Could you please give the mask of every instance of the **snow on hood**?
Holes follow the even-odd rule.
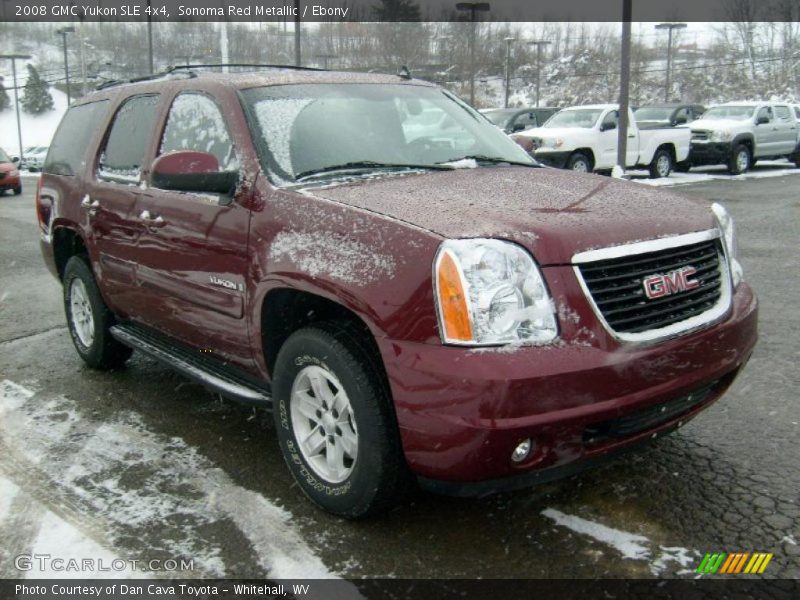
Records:
[[[691,129],[706,129],[710,130],[735,129],[745,127],[752,124],[750,120],[720,119],[706,119],[702,118],[692,122],[690,125]]]
[[[396,178],[378,179],[304,191],[309,195],[374,212],[423,228],[447,238],[492,237],[513,240],[530,249],[541,264],[567,264],[575,253],[591,249],[709,229],[714,226],[710,211],[696,202],[671,191],[595,175],[578,174],[548,168],[496,167],[453,171],[433,172]]]
[[[555,138],[573,136],[580,132],[587,133],[592,132],[592,128],[570,127],[556,127],[550,128],[540,127],[538,128],[534,128],[520,132],[513,135],[520,135],[529,138]]]

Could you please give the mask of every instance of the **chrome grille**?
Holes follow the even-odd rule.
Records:
[[[652,332],[676,333],[682,329],[680,324],[700,325],[727,311],[730,293],[727,268],[719,239],[715,235],[714,239],[705,239],[684,245],[667,247],[649,252],[639,252],[603,259],[580,261],[576,269],[585,290],[590,297],[596,310],[610,330],[621,338],[632,340],[660,337],[647,335]],[[699,284],[696,288],[680,291],[655,299],[649,299],[645,294],[644,279],[653,275],[664,275],[686,267],[693,267],[695,271],[691,278]],[[598,254],[597,250],[586,254]]]
[[[704,130],[691,130],[691,141],[707,141],[709,138],[709,132]]]

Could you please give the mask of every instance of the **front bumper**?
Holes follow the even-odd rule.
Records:
[[[562,169],[566,167],[567,162],[571,154],[569,151],[551,151],[543,149],[538,149],[533,152],[534,158],[545,165]]]
[[[695,166],[721,164],[727,163],[730,160],[733,150],[731,142],[692,142],[690,148],[689,160],[691,164]]]
[[[378,340],[390,380],[405,456],[410,467],[425,487],[456,495],[479,494],[525,486],[570,473],[683,424],[720,397],[750,357],[757,339],[757,302],[750,288],[744,283],[737,289],[730,312],[725,320],[694,333],[648,345],[617,342],[602,334],[600,325],[562,324],[562,343],[554,346],[472,350],[429,344]],[[603,427],[655,412],[702,389],[706,391],[701,400],[678,412],[670,409],[663,420],[639,419],[644,425],[626,435],[602,436]],[[535,445],[527,459],[520,463],[510,461],[515,446],[528,437]],[[577,313],[586,320],[591,313],[580,308]]]

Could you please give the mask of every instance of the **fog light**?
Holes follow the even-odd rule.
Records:
[[[511,457],[512,461],[518,463],[526,459],[530,453],[531,448],[532,444],[530,439],[526,439],[517,446],[513,452]]]

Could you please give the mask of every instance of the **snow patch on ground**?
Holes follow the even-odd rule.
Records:
[[[12,482],[6,478],[0,477],[0,523],[8,517],[12,502],[19,492],[19,488]]]
[[[293,524],[293,516],[258,493],[235,484],[227,474],[178,437],[168,437],[150,431],[137,414],[123,411],[104,424],[84,419],[76,403],[67,397],[43,398],[24,387],[5,379],[0,384],[0,442],[15,450],[16,462],[34,466],[42,473],[47,489],[54,489],[75,499],[77,519],[90,524],[89,528],[104,532],[113,550],[106,551],[74,527],[55,516],[43,518],[35,545],[42,548],[64,539],[89,556],[194,559],[195,576],[225,576],[227,569],[212,531],[235,526],[252,545],[253,553],[269,578],[336,578],[303,540]],[[0,516],[18,492],[15,483],[0,481]],[[56,545],[50,554],[67,559],[65,546]],[[144,556],[129,556],[138,553],[148,553]],[[0,467],[6,458],[0,455]]]
[[[697,183],[714,180],[726,180],[737,181],[795,175],[800,175],[800,170],[786,160],[777,160],[775,161],[759,161],[753,170],[741,175],[733,176],[729,174],[726,167],[722,166],[697,167],[686,173],[673,172],[669,177],[656,179],[649,179],[647,173],[642,171],[631,171],[632,181],[643,184],[658,187],[664,187]]]
[[[650,541],[647,537],[606,526],[580,517],[569,515],[555,509],[549,508],[542,511],[542,515],[552,520],[557,524],[579,534],[584,535],[609,546],[621,554],[624,559],[649,561],[648,567],[652,574],[659,575],[669,568],[670,563],[676,563],[680,568],[676,571],[678,575],[688,574],[694,572],[689,568],[696,561],[699,555],[695,552],[682,547],[671,547],[659,546]]]
[[[327,276],[343,282],[361,286],[377,281],[390,278],[394,275],[396,265],[393,257],[389,255],[382,255],[360,242],[328,233],[304,233],[282,232],[275,237],[270,249],[270,261],[274,263],[287,260],[296,264],[299,269],[313,277]]]

